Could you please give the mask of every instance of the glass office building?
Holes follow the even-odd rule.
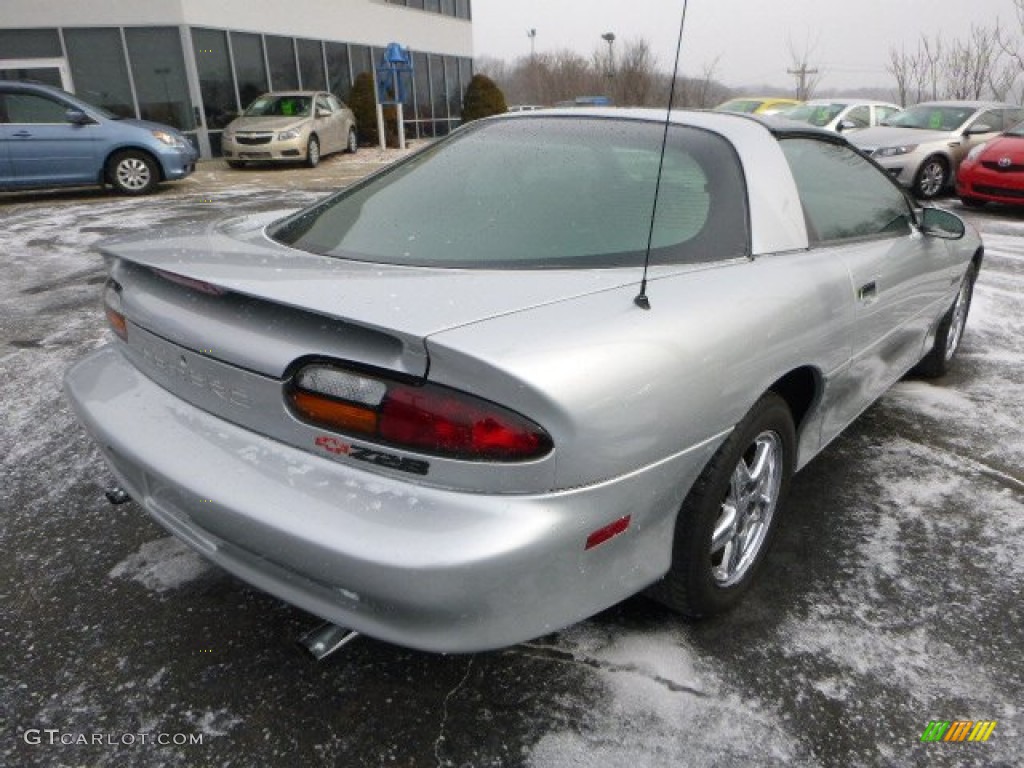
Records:
[[[405,99],[406,133],[412,137],[442,136],[459,122],[462,98],[472,73],[471,0],[333,0],[281,0],[271,14],[264,3],[258,15],[247,0],[149,0],[145,3],[110,3],[103,0],[5,0],[0,25],[0,79],[32,79],[60,86],[118,115],[152,120],[177,127],[193,139],[204,157],[219,156],[222,128],[257,96],[272,89],[327,89],[346,100],[356,75],[373,70],[388,43],[397,42],[412,50],[415,72]]]

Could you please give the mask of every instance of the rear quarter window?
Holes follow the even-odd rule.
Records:
[[[284,222],[272,234],[277,240],[303,249],[342,258],[419,266],[474,268],[535,268],[629,266],[641,263],[649,235],[664,125],[658,123],[596,118],[529,117],[485,122],[461,131],[393,169]],[[725,138],[696,128],[672,126],[668,135],[652,241],[652,263],[707,262],[749,254],[746,194],[740,161]]]

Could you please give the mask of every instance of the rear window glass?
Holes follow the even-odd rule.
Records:
[[[288,219],[271,234],[279,241],[306,250],[348,259],[417,266],[472,268],[541,268],[633,265],[642,262],[648,239],[664,125],[658,123],[597,118],[531,117],[483,122],[463,130],[388,171]],[[669,132],[653,235],[652,263],[705,262],[749,254],[746,196],[740,164],[730,144],[715,133],[674,125]]]

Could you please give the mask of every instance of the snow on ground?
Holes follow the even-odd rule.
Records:
[[[412,654],[367,640],[334,665],[296,668],[276,655],[280,635],[302,619],[272,601],[223,577],[129,506],[110,509],[91,488],[110,481],[96,450],[78,429],[59,390],[65,368],[107,338],[98,298],[104,272],[94,245],[106,237],[254,211],[306,204],[322,193],[298,188],[283,174],[278,179],[168,190],[142,201],[71,192],[31,202],[0,201],[0,253],[6,255],[0,287],[0,540],[8,556],[0,569],[1,636],[22,682],[0,695],[0,721],[88,730],[200,730],[215,740],[209,752],[66,754],[57,761],[72,764],[249,764],[239,754],[301,755],[324,764],[530,765],[539,768],[594,766],[1022,765],[1022,623],[1024,570],[1024,220],[997,212],[969,213],[985,234],[987,253],[957,370],[940,382],[903,380],[795,481],[791,515],[763,584],[739,611],[716,621],[686,624],[640,598],[556,635],[468,661]],[[998,719],[993,738],[986,745],[922,745],[918,738],[930,719]],[[3,742],[0,763],[43,764],[58,753],[12,757],[17,746]],[[118,606],[125,615],[147,617],[122,628]],[[154,638],[144,624],[150,620],[168,633]],[[387,730],[396,717],[404,724],[392,739]],[[111,606],[89,605],[111,592]],[[66,600],[72,586],[87,598]]]

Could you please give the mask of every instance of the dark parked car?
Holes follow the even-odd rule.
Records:
[[[117,117],[58,88],[36,83],[0,80],[0,191],[45,187],[108,184],[122,194],[137,195],[151,192],[160,181],[183,179],[194,171],[198,154],[187,138],[175,129],[158,123]]]

